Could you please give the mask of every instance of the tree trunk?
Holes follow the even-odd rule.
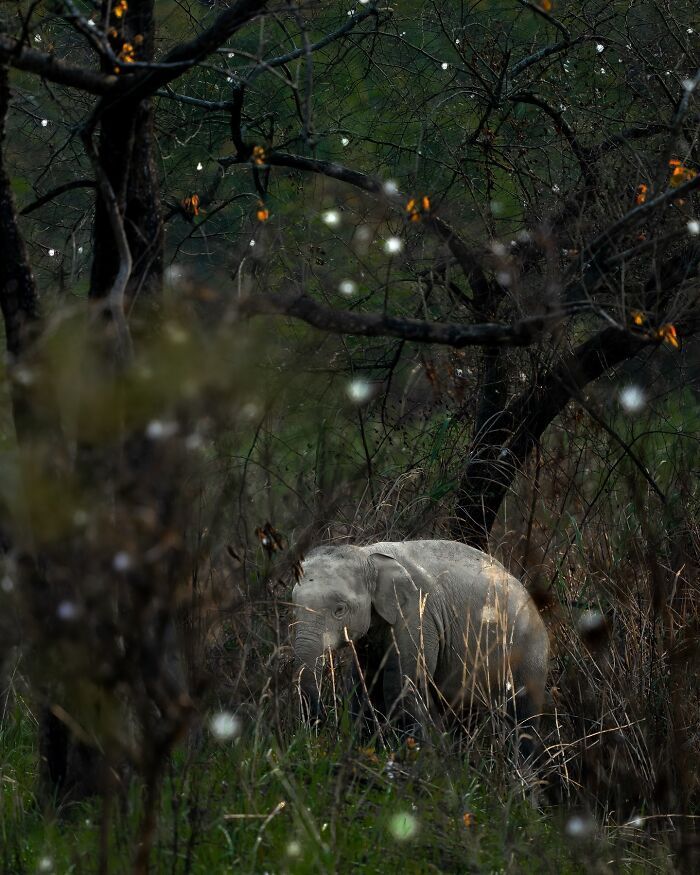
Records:
[[[0,306],[4,320],[7,349],[14,360],[26,349],[39,326],[39,310],[35,282],[27,256],[26,248],[18,226],[16,209],[9,176],[4,161],[4,144],[6,133],[6,121],[9,108],[10,95],[7,67],[1,66],[0,71],[0,237],[2,241],[3,253],[0,259]]]
[[[7,348],[13,363],[21,367],[31,367],[32,342],[40,332],[41,322],[36,286],[17,218],[16,208],[4,159],[4,144],[10,97],[7,67],[0,67],[0,238],[3,242],[3,256],[0,260],[0,308],[3,314]],[[11,383],[11,397],[17,441],[28,459],[27,465],[48,465],[58,477],[66,457],[57,408],[45,397],[36,397],[33,391],[34,381],[13,379]],[[70,738],[68,728],[50,711],[50,692],[39,710],[40,785],[51,799],[64,790],[69,779],[68,770]],[[33,542],[32,508],[28,507],[27,531],[19,531],[17,519],[2,521],[3,534],[9,533],[3,551],[14,550],[22,580],[24,595],[30,601],[33,614],[44,608],[49,585],[44,558],[35,554]]]
[[[115,193],[121,214],[124,218],[126,235],[133,262],[133,266],[126,293],[130,302],[142,294],[154,299],[160,291],[162,283],[164,237],[159,182],[154,154],[155,150],[154,111],[151,100],[133,101],[126,98],[106,109],[101,117],[98,159]],[[98,192],[96,204],[90,296],[96,299],[105,297],[111,289],[119,267],[119,256],[116,250],[108,212]],[[123,41],[132,43],[137,61],[153,60],[155,26],[153,0],[132,0],[121,22],[119,35],[112,40],[117,53]]]
[[[475,438],[469,451],[469,459],[458,488],[452,536],[483,550],[487,548],[489,534],[501,505],[517,474],[546,429],[572,398],[576,397],[585,386],[616,365],[630,358],[644,347],[644,339],[610,326],[590,338],[552,368],[535,388],[529,388],[510,402],[500,413],[490,412],[490,426],[475,431]]]
[[[650,336],[610,326],[591,337],[549,369],[534,388],[530,387],[515,398],[498,415],[489,408],[479,419],[484,424],[488,415],[491,426],[477,428],[468,454],[469,460],[458,487],[452,536],[482,550],[487,550],[489,534],[501,505],[517,474],[524,466],[531,451],[540,440],[545,430],[571,400],[579,396],[583,388],[615,366],[631,358],[649,344]],[[658,264],[643,289],[642,306],[662,317],[671,295],[686,283],[700,274],[700,247],[692,245]],[[500,389],[499,380],[495,377],[491,384]]]

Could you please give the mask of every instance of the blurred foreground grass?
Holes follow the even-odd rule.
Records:
[[[349,746],[342,733],[328,731],[317,738],[300,729],[282,748],[268,721],[259,719],[233,741],[217,742],[206,729],[197,743],[177,753],[165,782],[151,872],[178,873],[435,872],[549,872],[556,873],[673,871],[664,848],[639,830],[606,831],[560,808],[535,807],[520,788],[516,777],[503,774],[503,765],[474,764],[430,750],[408,752],[402,756]],[[41,811],[36,799],[37,765],[35,720],[20,699],[4,711],[0,728],[0,845],[0,865],[3,875],[27,873],[91,873],[99,871],[101,809],[99,803],[77,804],[56,812]],[[134,849],[130,845],[142,800],[134,782],[126,804],[112,807],[107,858],[109,873],[129,873]]]

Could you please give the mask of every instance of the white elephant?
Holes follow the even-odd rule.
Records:
[[[320,691],[322,656],[352,642],[364,679],[362,690],[368,691],[375,710],[412,734],[420,727],[427,705],[461,713],[476,707],[505,703],[520,727],[521,749],[528,753],[543,701],[549,656],[549,636],[537,609],[523,585],[492,557],[456,541],[419,540],[358,546],[330,546],[313,549],[303,563],[303,576],[293,589],[295,655],[301,688],[315,717],[322,715]]]

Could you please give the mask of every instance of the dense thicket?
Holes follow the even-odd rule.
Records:
[[[698,354],[700,20],[694,3],[584,2],[336,3],[39,0],[4,4],[0,12],[0,298],[6,337],[0,524],[5,559],[3,648],[21,656],[21,672],[40,715],[44,785],[64,796],[102,792],[106,813],[127,761],[147,788],[134,866],[145,872],[156,829],[159,793],[174,748],[216,700],[261,708],[272,688],[280,738],[293,726],[284,596],[300,554],[320,540],[453,537],[496,552],[537,593],[557,647],[552,683],[557,727],[546,749],[554,784],[604,820],[667,814],[679,866],[697,859],[697,736]]]

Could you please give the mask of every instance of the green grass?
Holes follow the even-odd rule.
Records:
[[[152,873],[280,873],[335,872],[574,873],[596,871],[646,872],[661,869],[635,847],[616,845],[602,835],[577,840],[565,835],[563,812],[533,807],[515,780],[493,768],[485,773],[484,762],[472,767],[460,757],[446,757],[435,750],[410,751],[402,756],[350,746],[341,733],[328,731],[317,737],[299,729],[282,746],[261,719],[236,741],[219,744],[206,737],[198,746],[176,753],[163,787],[158,834],[152,857]],[[86,873],[97,872],[101,815],[99,803],[72,805],[57,813],[41,810],[35,795],[37,777],[34,723],[27,709],[16,707],[4,717],[0,733],[0,840],[0,869],[4,875],[41,872]],[[138,787],[134,781],[126,804],[114,812],[110,831],[109,872],[129,873],[141,803]]]

